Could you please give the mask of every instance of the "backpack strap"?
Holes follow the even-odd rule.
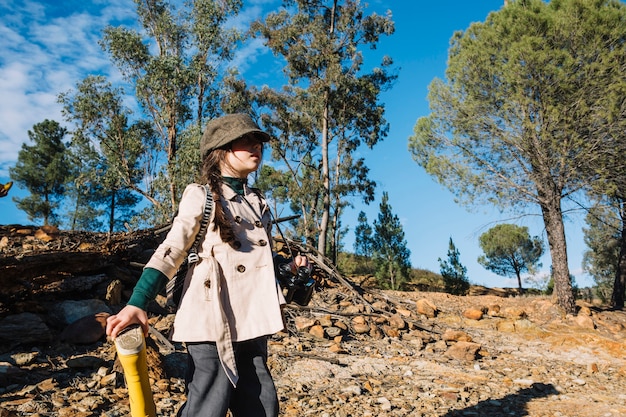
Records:
[[[167,304],[177,310],[182,295],[182,291],[187,273],[191,264],[198,262],[199,258],[197,251],[200,242],[207,230],[213,206],[213,197],[209,185],[202,185],[206,192],[206,197],[204,211],[199,231],[196,235],[194,242],[188,253],[187,257],[182,263],[174,277],[166,283]]]
[[[192,264],[198,261],[199,259],[197,251],[200,241],[203,237],[207,230],[211,214],[213,207],[213,198],[212,193],[208,185],[202,185],[206,193],[206,197],[204,211],[199,231],[197,233],[193,244],[189,251],[187,259],[188,263]]]

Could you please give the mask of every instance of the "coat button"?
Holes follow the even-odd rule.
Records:
[[[240,241],[233,241],[232,246],[235,249],[240,249],[242,245]]]
[[[234,221],[237,223],[241,223],[242,221],[242,217],[240,216],[235,216]]]
[[[261,221],[257,220],[255,222],[255,226],[259,228],[263,227],[263,225]]]
[[[236,268],[239,273],[241,273],[245,272],[246,269],[244,265],[238,265],[237,268]]]
[[[269,243],[265,240],[261,240],[257,243],[261,246],[265,246]]]

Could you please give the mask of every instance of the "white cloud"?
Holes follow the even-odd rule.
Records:
[[[47,119],[52,119],[64,124],[60,106],[57,102],[58,94],[74,88],[77,82],[89,74],[113,74],[119,76],[98,44],[103,29],[109,22],[126,20],[133,17],[135,4],[130,0],[119,0],[104,2],[79,2],[55,3],[20,2],[8,0],[0,8],[3,18],[0,24],[0,35],[4,41],[0,45],[0,129],[0,176],[7,176],[8,167],[14,165],[22,143],[28,140],[27,132],[35,124]]]

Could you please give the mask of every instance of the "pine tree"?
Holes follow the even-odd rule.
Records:
[[[525,272],[534,273],[537,267],[541,266],[540,259],[544,251],[543,242],[539,236],[531,237],[528,232],[528,228],[510,224],[500,224],[490,229],[479,237],[479,244],[484,253],[477,261],[486,268],[498,275],[517,278],[519,291],[523,291],[521,274]]]
[[[395,290],[401,289],[403,283],[407,281],[409,277],[411,267],[410,260],[410,251],[407,247],[403,230],[398,217],[392,213],[392,209],[388,202],[388,193],[384,192],[380,206],[380,212],[378,216],[378,220],[374,222],[374,230],[375,234],[372,243],[372,248],[374,252],[374,260],[376,267],[376,276],[380,282],[381,286]]]
[[[440,266],[440,272],[443,278],[446,292],[455,295],[465,295],[469,289],[470,286],[469,281],[466,275],[468,269],[460,263],[460,253],[454,244],[452,238],[449,239],[449,247],[447,255],[447,260],[438,259]]]
[[[373,251],[373,244],[372,227],[368,224],[368,220],[365,212],[361,211],[358,216],[358,223],[354,230],[355,237],[354,248],[355,254],[364,258],[367,267]]]
[[[544,223],[554,275],[556,303],[569,314],[576,314],[577,309],[570,279],[563,204],[582,195],[579,191],[605,181],[601,195],[619,185],[611,177],[622,178],[624,132],[624,71],[626,52],[626,4],[620,1],[542,0],[511,1],[497,12],[490,13],[485,22],[476,22],[463,32],[456,32],[451,39],[445,79],[435,79],[429,86],[430,115],[418,119],[409,146],[415,160],[456,196],[457,200],[469,206],[486,202],[517,215],[540,209]]]
[[[24,143],[18,154],[16,166],[10,169],[10,176],[16,183],[29,190],[30,195],[22,199],[13,197],[19,209],[27,213],[29,220],[42,219],[45,226],[56,222],[56,210],[64,195],[65,187],[70,172],[70,168],[66,156],[66,145],[62,142],[68,130],[60,126],[58,122],[48,119],[34,125],[32,131],[28,130],[28,135],[34,145],[30,146]]]

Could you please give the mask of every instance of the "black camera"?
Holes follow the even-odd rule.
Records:
[[[315,280],[311,277],[312,269],[311,265],[299,267],[294,274],[291,264],[289,260],[281,256],[276,256],[275,263],[276,275],[282,288],[286,290],[285,299],[287,303],[294,302],[302,306],[307,306],[312,297],[315,285]]]

